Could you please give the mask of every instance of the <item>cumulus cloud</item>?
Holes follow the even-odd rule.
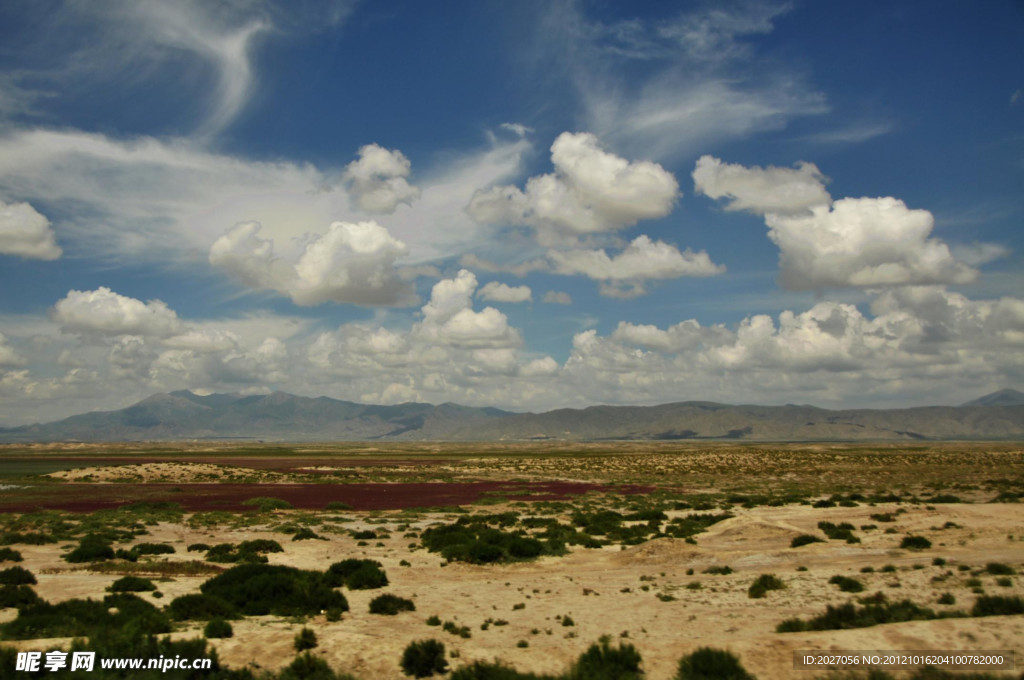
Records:
[[[424,320],[413,330],[418,336],[458,347],[513,347],[521,345],[521,336],[517,330],[509,326],[507,316],[491,306],[477,312],[472,309],[471,300],[477,285],[477,279],[470,271],[463,269],[452,279],[445,279],[434,285],[429,302],[422,308]]]
[[[909,209],[898,198],[880,198],[847,198],[836,201],[832,206],[817,206],[807,215],[783,215],[768,213],[765,218],[771,240],[780,248],[780,281],[787,288],[800,290],[834,286],[868,287],[949,283],[969,283],[978,276],[975,269],[954,259],[948,246],[939,239],[929,237],[935,221],[929,211]]]
[[[827,179],[813,163],[799,162],[795,168],[767,167],[747,167],[737,164],[729,164],[709,155],[703,155],[697,162],[692,174],[696,193],[702,193],[713,199],[728,198],[729,202],[725,206],[727,210],[745,210],[759,214],[771,213],[782,214],[800,213],[816,206],[831,204],[831,197],[825,188]]]
[[[556,272],[568,275],[581,274],[605,283],[602,294],[623,297],[631,297],[645,293],[644,282],[648,280],[677,278],[684,276],[711,276],[724,272],[725,268],[712,262],[706,252],[679,251],[676,247],[659,240],[654,242],[645,234],[634,239],[619,255],[611,256],[604,250],[588,250],[550,251],[548,256],[554,264]]]
[[[342,176],[343,183],[361,211],[376,214],[392,214],[400,203],[410,204],[420,196],[420,190],[407,182],[411,167],[410,161],[398,150],[388,150],[376,144],[368,144],[359,149],[359,158],[348,165]]]
[[[405,244],[391,236],[385,228],[372,221],[359,223],[333,222],[325,234],[311,237],[302,252],[294,262],[275,256],[273,242],[258,236],[262,225],[252,222],[235,225],[210,246],[209,263],[223,268],[248,286],[273,290],[288,295],[297,305],[310,306],[330,301],[366,305],[406,305],[416,301],[411,284],[400,275],[395,265],[396,260],[408,252]]]
[[[174,335],[183,327],[176,313],[160,300],[142,301],[116,293],[104,286],[92,291],[71,290],[65,297],[56,303],[53,312],[54,319],[60,323],[63,331],[87,335],[131,335],[161,337]]]
[[[26,202],[9,204],[0,201],[0,254],[14,255],[27,259],[55,260],[62,255],[62,249],[57,245],[54,233],[48,219]]]
[[[497,186],[475,193],[466,210],[478,223],[491,224],[528,225],[534,227],[541,242],[551,242],[563,237],[614,231],[634,225],[640,220],[664,217],[671,212],[679,195],[679,188],[674,176],[658,164],[648,161],[629,161],[603,150],[594,134],[565,132],[551,146],[551,158],[556,172],[529,178],[523,191],[514,186]]]
[[[976,279],[978,272],[971,266],[1004,255],[1007,251],[999,246],[979,244],[959,249],[959,259],[945,242],[931,236],[934,225],[933,215],[925,210],[908,208],[904,202],[892,197],[831,199],[824,187],[826,179],[815,165],[801,162],[794,168],[748,167],[725,163],[711,156],[702,156],[693,173],[696,191],[714,198],[728,198],[727,210],[746,210],[762,215],[769,229],[768,236],[779,247],[780,281],[784,287],[795,290],[812,290],[830,287],[872,287],[969,283]]]
[[[518,286],[510,286],[503,283],[492,281],[481,288],[476,294],[479,298],[490,301],[515,303],[528,302],[532,302],[532,292],[530,287],[524,285]]]

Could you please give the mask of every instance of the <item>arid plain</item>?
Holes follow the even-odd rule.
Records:
[[[209,547],[260,540],[277,542],[283,550],[264,554],[268,563],[321,571],[346,558],[378,561],[388,585],[371,589],[340,587],[350,607],[343,615],[247,616],[232,620],[234,636],[209,641],[226,667],[277,670],[294,659],[293,638],[302,627],[314,630],[318,643],[311,653],[360,678],[403,678],[399,661],[408,643],[432,637],[444,643],[451,668],[497,659],[520,671],[559,674],[603,635],[640,651],[645,678],[672,678],[682,656],[704,646],[730,650],[756,678],[829,677],[829,671],[793,670],[794,650],[1013,650],[1019,667],[993,676],[1018,677],[1024,657],[1024,616],[1012,609],[1024,593],[1024,448],[1006,443],[733,445],[613,442],[593,444],[251,446],[238,444],[8,446],[0,450],[2,540],[37,578],[34,590],[46,602],[102,597],[114,581],[128,574],[151,579],[158,589],[138,596],[161,608],[234,566],[210,554]],[[447,524],[537,540],[538,554],[441,549],[435,538]],[[174,552],[73,563],[64,559],[86,534],[101,526],[121,530],[112,547],[126,551],[140,544],[163,544]],[[881,623],[848,620],[828,630],[826,607],[891,612],[904,600],[913,603],[912,614]],[[416,609],[389,616],[369,613],[369,603],[384,592],[412,600]],[[70,644],[70,638],[5,639],[0,644],[45,651]],[[201,637],[205,620],[176,620],[172,638]],[[0,624],[14,622],[20,612],[12,607],[0,611]],[[24,538],[49,534],[54,543]]]

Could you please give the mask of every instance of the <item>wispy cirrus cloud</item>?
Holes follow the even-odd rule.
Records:
[[[775,21],[785,16],[792,6],[788,3],[742,2],[709,5],[662,20],[629,19],[607,24],[588,17],[579,3],[565,2],[553,5],[543,22],[536,50],[546,56],[536,60],[549,68],[557,63],[576,90],[582,108],[579,118],[584,127],[610,142],[616,148],[649,158],[668,158],[690,153],[717,141],[746,136],[759,131],[780,129],[796,117],[825,113],[829,109],[824,95],[810,87],[798,70],[773,59],[760,59],[748,38],[772,32]],[[632,65],[639,60],[645,62],[644,75],[638,79]]]

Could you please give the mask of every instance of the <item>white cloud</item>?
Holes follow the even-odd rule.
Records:
[[[830,287],[872,287],[971,283],[979,273],[971,266],[1005,255],[1006,248],[989,244],[979,244],[959,249],[962,259],[957,257],[947,244],[931,235],[934,225],[933,215],[925,210],[907,208],[904,202],[892,197],[831,199],[824,186],[826,180],[816,165],[800,162],[795,169],[774,167],[762,168],[727,164],[712,156],[702,156],[693,173],[696,190],[713,198],[729,198],[727,209],[748,211],[763,215],[769,229],[768,236],[779,247],[780,281],[784,287],[795,290],[812,290]]]
[[[827,206],[814,207],[809,215],[765,215],[765,221],[769,228],[769,236],[780,248],[780,282],[789,289],[813,289],[831,286],[868,287],[946,283],[967,283],[975,280],[978,271],[954,259],[947,245],[938,239],[929,237],[935,221],[929,211],[908,209],[902,201],[890,197],[880,198],[847,198],[836,201],[830,210]]]
[[[552,242],[564,237],[615,231],[635,224],[640,220],[664,217],[671,212],[679,195],[678,184],[672,175],[659,165],[648,161],[631,162],[601,149],[597,137],[590,133],[561,133],[551,146],[551,157],[556,173],[529,178],[523,191],[513,186],[498,186],[476,192],[466,209],[473,219],[484,224],[526,224],[536,228],[541,242]]]
[[[547,291],[542,298],[543,302],[550,304],[568,305],[572,304],[572,298],[567,292],[561,291]]]
[[[357,206],[363,212],[377,214],[392,214],[400,203],[410,204],[420,196],[420,190],[407,182],[411,167],[409,160],[399,151],[386,149],[376,144],[368,144],[359,149],[359,158],[348,165],[342,176],[342,180]]]
[[[537,62],[547,68],[546,78],[551,79],[551,71],[559,69],[578,94],[583,109],[580,124],[630,153],[656,159],[695,153],[711,144],[763,131],[783,128],[794,117],[819,114],[828,110],[824,95],[809,89],[799,72],[777,59],[760,59],[747,36],[772,32],[774,19],[791,9],[788,4],[746,3],[725,7],[718,4],[689,11],[672,18],[651,20],[628,18],[608,25],[587,19],[577,3],[553,4],[537,35]],[[635,61],[642,60],[649,75],[638,77]]]
[[[182,325],[176,313],[160,300],[152,300],[145,303],[137,299],[117,294],[104,286],[92,291],[71,290],[65,297],[56,303],[53,313],[55,319],[64,331],[86,335],[131,335],[165,337],[177,333]]]
[[[405,305],[414,303],[415,297],[411,284],[400,276],[395,264],[396,260],[409,251],[404,243],[392,237],[387,230],[374,222],[347,223],[333,222],[325,235],[311,237],[294,264],[274,255],[274,242],[257,237],[262,225],[250,222],[237,225],[229,230],[210,247],[209,263],[223,268],[251,287],[274,290],[289,296],[299,305],[310,306],[329,301],[366,305]]]
[[[7,367],[24,365],[24,358],[19,355],[8,343],[7,337],[2,333],[0,333],[0,367],[7,366]]]
[[[724,272],[725,268],[712,262],[706,252],[679,251],[676,247],[661,241],[652,241],[646,234],[636,237],[621,253],[612,257],[604,250],[586,250],[550,251],[548,256],[554,264],[556,272],[568,275],[581,274],[606,283],[601,292],[606,295],[631,297],[645,293],[643,283],[648,280],[677,278],[684,276],[712,276]]]
[[[729,198],[726,210],[745,210],[759,214],[771,213],[782,214],[799,213],[814,207],[831,204],[831,197],[825,188],[827,179],[813,163],[797,162],[796,169],[775,167],[747,167],[737,164],[729,164],[709,155],[699,157],[692,175],[696,193],[702,193],[713,199]]]
[[[14,255],[28,259],[55,260],[63,254],[56,242],[55,236],[48,219],[26,202],[9,204],[0,201],[0,254]]]
[[[422,308],[424,320],[414,328],[413,333],[423,338],[458,347],[491,348],[520,346],[522,341],[518,331],[510,327],[506,315],[491,307],[486,307],[478,313],[471,308],[471,300],[477,285],[476,276],[464,269],[453,279],[445,279],[434,285],[430,301]]]
[[[503,264],[483,258],[470,252],[459,259],[459,264],[463,267],[473,270],[495,273],[508,273],[521,277],[535,271],[550,271],[550,264],[545,258],[536,258],[515,263]]]
[[[514,287],[500,282],[493,281],[488,283],[479,290],[476,295],[481,299],[498,302],[508,302],[513,303],[528,302],[532,301],[532,290],[527,286],[523,285]]]

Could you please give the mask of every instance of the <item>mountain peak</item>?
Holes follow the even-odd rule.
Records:
[[[1017,406],[1024,405],[1024,392],[1013,389],[1002,389],[979,398],[960,405],[965,407],[974,406]]]

